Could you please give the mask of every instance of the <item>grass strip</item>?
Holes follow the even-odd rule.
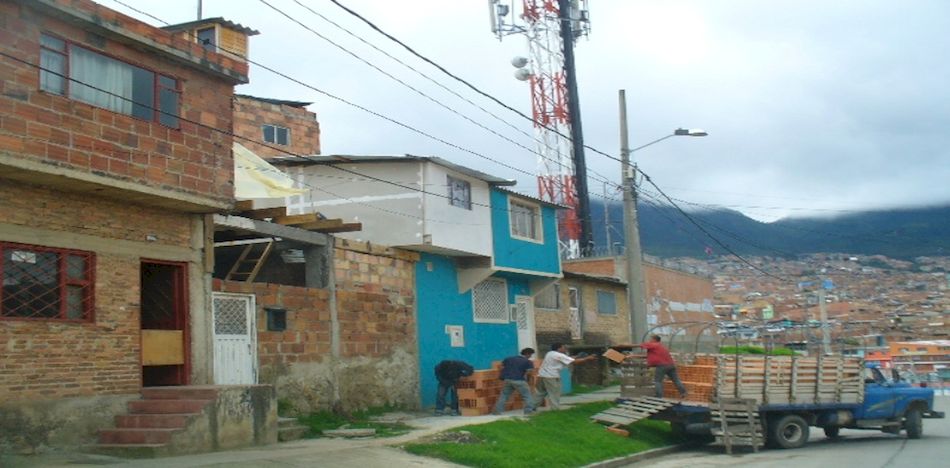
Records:
[[[645,420],[629,426],[630,437],[623,437],[606,430],[604,426],[589,419],[589,417],[614,405],[609,402],[595,402],[560,411],[545,411],[526,419],[501,420],[485,424],[460,427],[450,432],[468,431],[477,442],[473,443],[438,442],[434,443],[412,443],[403,447],[410,453],[438,458],[473,467],[526,468],[537,467],[542,468],[573,467],[671,445],[679,441],[671,434],[668,422]]]

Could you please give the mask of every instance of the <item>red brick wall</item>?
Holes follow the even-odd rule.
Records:
[[[234,133],[241,137],[235,140],[262,158],[290,155],[272,147],[280,148],[292,153],[302,155],[320,154],[320,129],[316,118],[316,114],[305,109],[286,105],[279,105],[237,95],[234,99]],[[262,128],[264,124],[281,126],[290,129],[290,145],[284,146],[273,143],[264,143]]]
[[[710,279],[674,270],[670,270],[654,265],[646,264],[644,270],[645,281],[647,290],[647,300],[648,306],[652,303],[659,304],[658,319],[661,323],[672,321],[708,321],[714,318],[712,312],[681,312],[671,310],[669,303],[670,301],[682,303],[702,304],[704,300],[713,301],[713,285]],[[693,334],[690,330],[685,334]]]
[[[199,195],[215,201],[230,201],[233,197],[233,167],[230,136],[182,120],[179,130],[89,105],[66,97],[39,91],[39,72],[37,68],[0,56],[0,162],[4,156],[20,158],[142,184],[151,188]],[[157,54],[145,52],[102,37],[28,7],[29,2],[15,3],[0,0],[0,51],[32,64],[40,64],[39,40],[41,32],[47,32],[77,41],[83,46],[131,63],[174,76],[181,84],[181,118],[227,131],[232,128],[231,98],[233,83],[171,61]],[[116,13],[86,0],[59,1],[94,12],[104,21],[110,21],[160,42],[173,44],[193,53],[203,53],[197,45],[173,40],[170,34]],[[216,54],[209,54],[207,59],[240,68],[238,64]]]
[[[0,180],[0,240],[12,240],[4,236],[5,226],[28,227],[63,233],[63,240],[55,236],[37,235],[35,243],[51,247],[81,249],[96,252],[95,319],[94,323],[66,323],[4,319],[0,320],[0,396],[0,402],[37,400],[67,397],[137,393],[141,384],[139,326],[139,256],[107,252],[102,245],[110,239],[142,242],[141,255],[148,255],[148,244],[144,242],[146,233],[156,235],[156,243],[188,247],[192,225],[192,216],[139,207],[92,197],[65,193]],[[74,234],[102,237],[100,244],[85,244],[83,239],[76,240]]]
[[[607,258],[586,260],[578,261],[572,261],[568,260],[562,262],[562,270],[567,271],[592,275],[616,277],[619,276],[615,268],[615,260],[612,256]],[[617,266],[622,268],[622,263],[618,263]]]
[[[341,357],[347,364],[335,372],[332,366],[331,320],[328,290],[270,284],[214,280],[214,291],[256,295],[257,310],[259,367],[260,382],[276,385],[279,398],[289,401],[294,408],[302,412],[328,408],[334,393],[330,384],[333,373],[338,372],[338,383],[343,405],[348,408],[362,408],[387,404],[411,405],[415,403],[418,383],[414,373],[417,362],[415,347],[416,341],[414,275],[415,254],[347,243],[335,251],[334,265],[337,282],[337,315],[339,324]],[[266,331],[266,306],[287,309],[287,330],[282,332]]]

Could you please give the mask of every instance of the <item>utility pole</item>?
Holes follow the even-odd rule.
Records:
[[[604,182],[603,187],[604,194],[603,194],[605,202],[604,203],[604,220],[606,241],[607,251],[608,256],[613,256],[613,247],[611,235],[610,230],[611,229],[609,217],[609,210],[610,204],[606,201],[608,198],[607,184],[608,183]]]
[[[827,321],[827,312],[825,298],[824,278],[819,278],[819,285],[818,296],[820,319],[820,324],[822,332],[822,352],[825,354],[831,354],[830,343],[830,332]]]
[[[621,145],[624,218],[625,251],[627,280],[627,299],[630,312],[630,325],[631,339],[635,342],[641,341],[647,329],[647,309],[639,231],[638,227],[637,208],[636,166],[631,164],[628,137],[625,90],[619,90],[620,138]]]

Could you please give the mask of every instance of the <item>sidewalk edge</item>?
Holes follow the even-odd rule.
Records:
[[[646,451],[593,463],[584,466],[583,468],[616,468],[641,461],[666,455],[680,450],[689,446],[689,444],[682,444],[648,450]]]

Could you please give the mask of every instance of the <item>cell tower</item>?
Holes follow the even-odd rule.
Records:
[[[530,83],[532,112],[538,148],[538,188],[540,199],[570,207],[559,215],[559,230],[563,254],[568,258],[577,258],[591,246],[589,206],[576,80],[573,63],[573,44],[576,38],[589,34],[589,18],[586,0],[489,0],[492,32],[500,39],[513,34],[526,35],[529,51],[529,58],[517,57],[511,63],[516,67],[515,78]],[[516,21],[513,9],[514,3],[521,3],[521,13]]]

